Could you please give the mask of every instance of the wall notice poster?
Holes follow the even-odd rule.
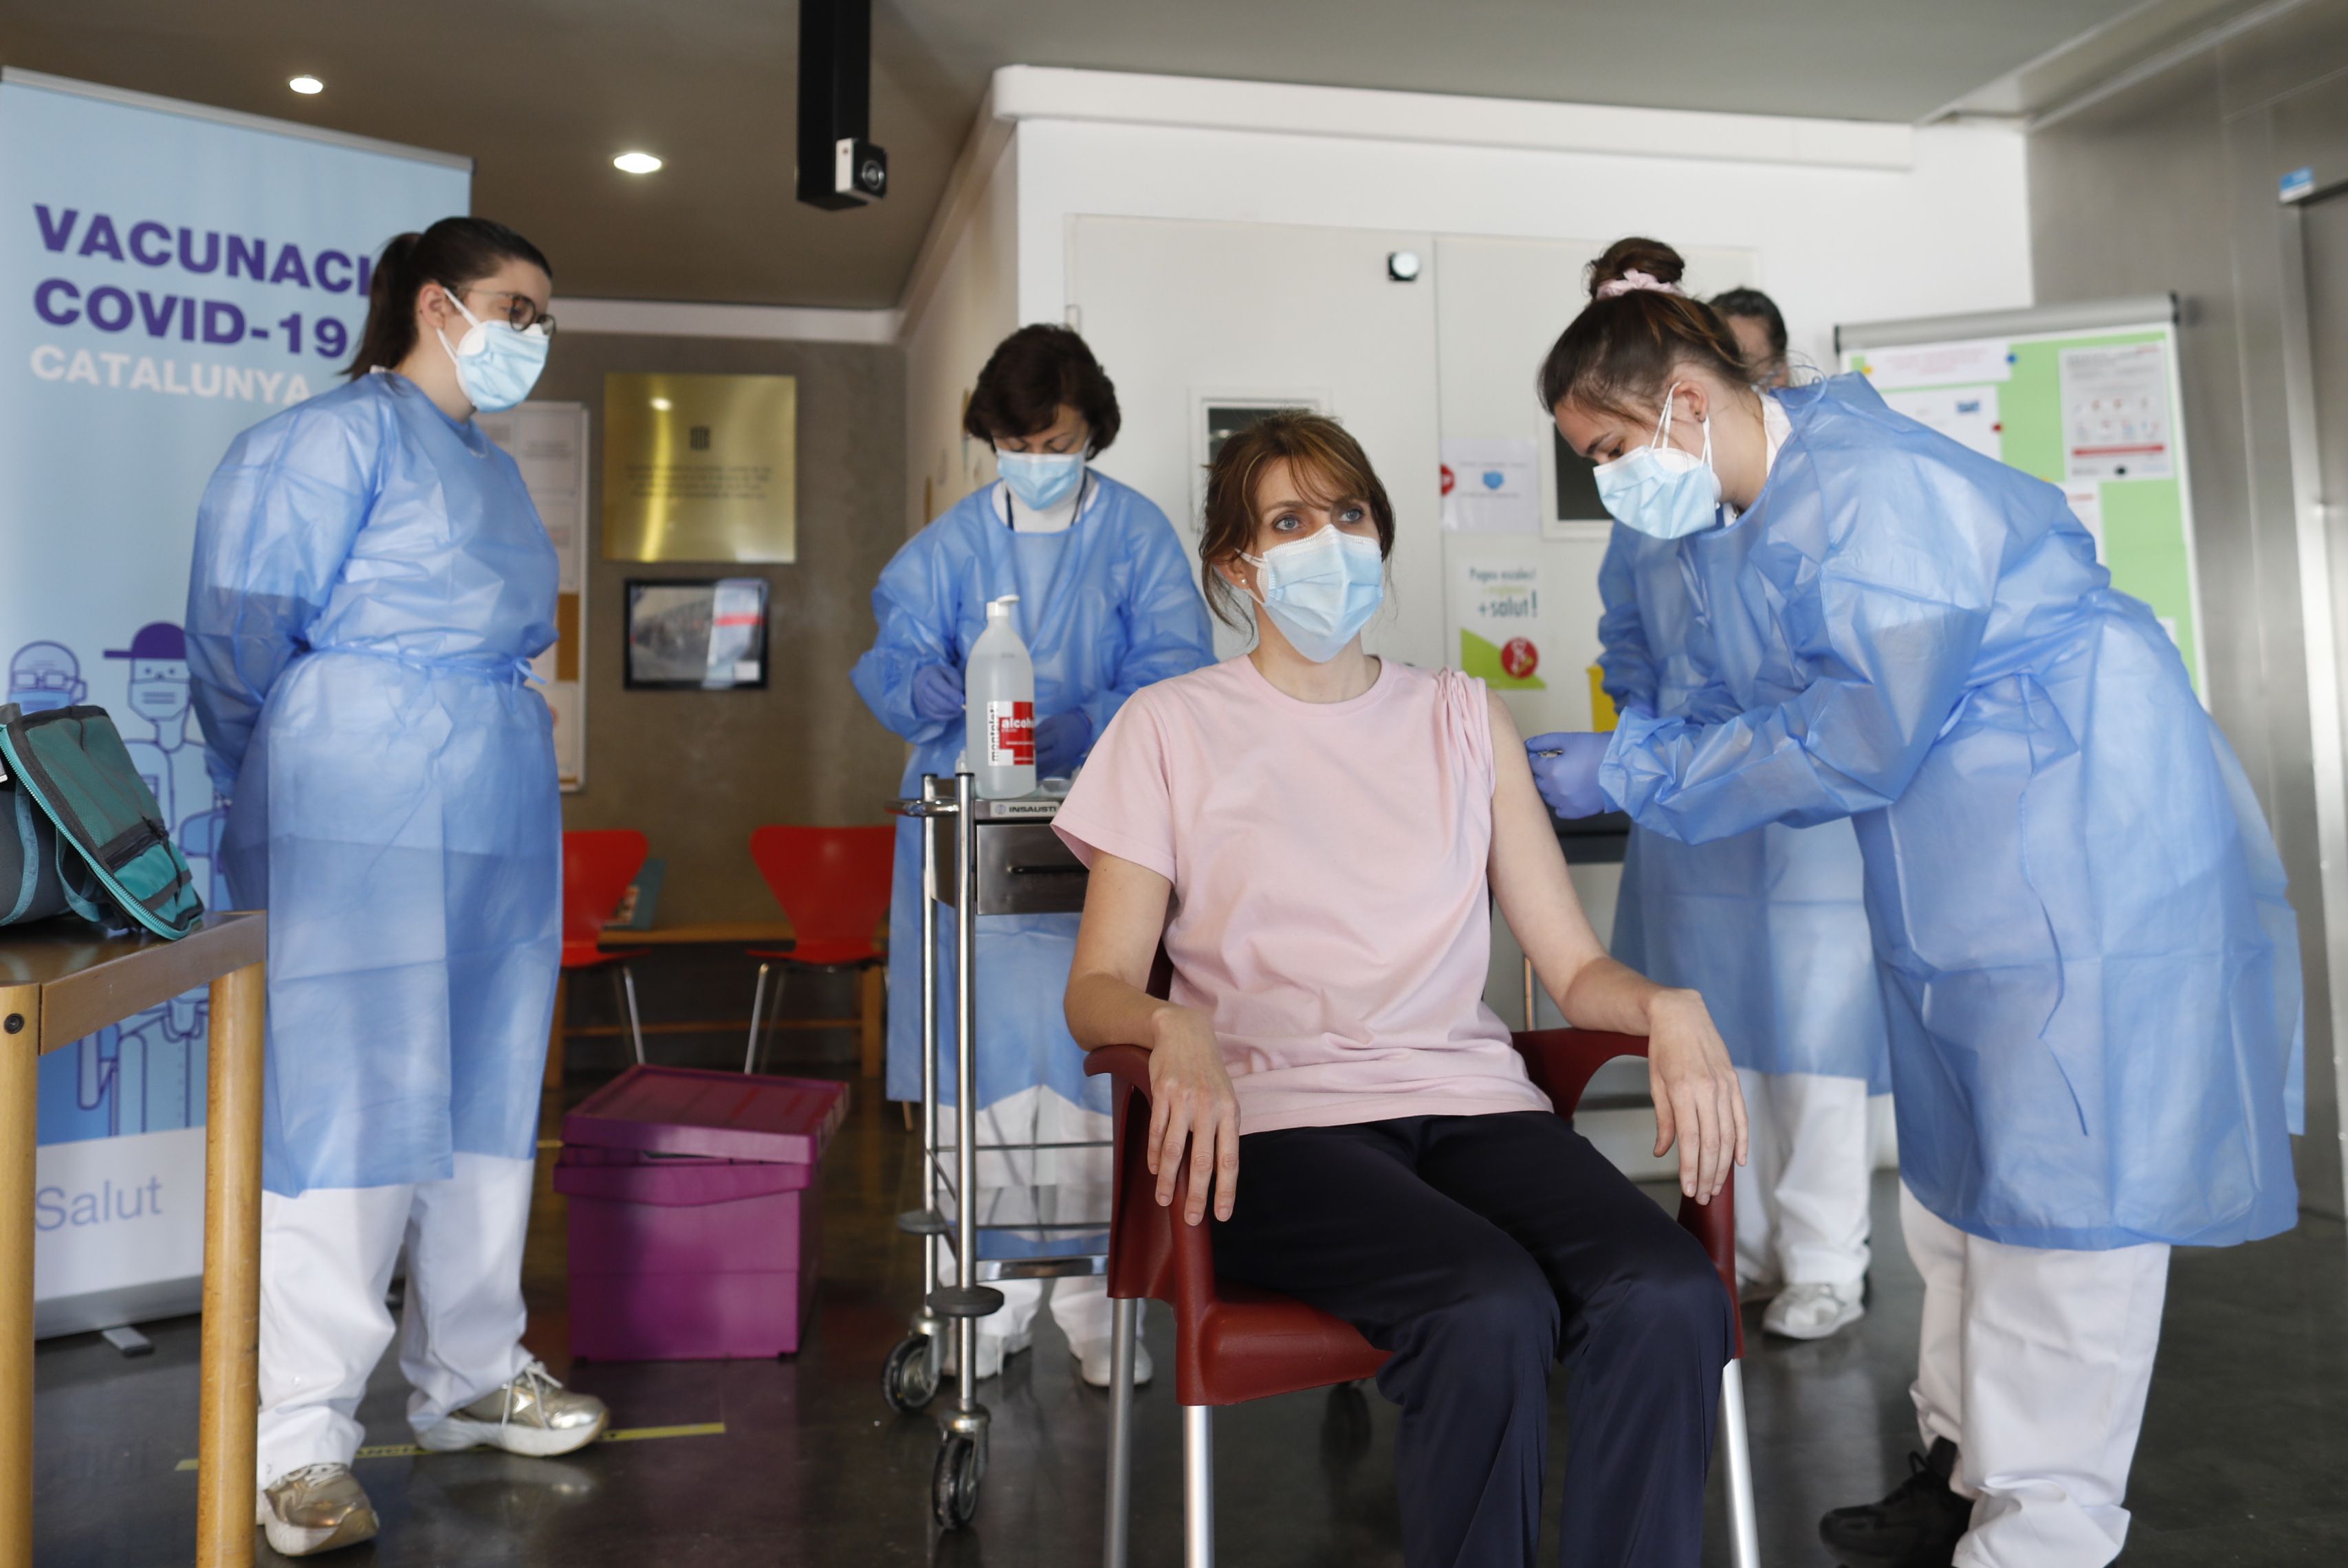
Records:
[[[8,569],[0,575],[0,656],[8,659],[8,700],[33,709],[95,702],[113,714],[213,908],[232,906],[214,853],[223,818],[191,710],[182,616],[197,501],[235,433],[337,384],[363,323],[371,259],[390,236],[469,207],[468,162],[10,70],[0,76],[0,530],[8,542]],[[35,1212],[36,1331],[63,1333],[194,1309],[201,1267],[206,993],[196,990],[41,1059]]]
[[[2060,354],[2060,383],[2065,429],[2065,480],[2091,482],[2116,478],[2165,478],[2172,476],[2168,345],[2154,341],[2116,346],[2064,349]]]
[[[1520,549],[1507,553],[1464,556],[1451,562],[1452,620],[1460,630],[1459,670],[1482,679],[1495,690],[1545,690],[1548,682],[1542,676],[1541,564],[1538,540],[1529,538]]]
[[[1440,443],[1441,465],[1442,527],[1450,531],[1537,535],[1541,530],[1542,494],[1539,446],[1535,440],[1516,438],[1466,439],[1447,437]]]
[[[561,790],[572,793],[582,787],[585,758],[584,599],[587,567],[587,469],[589,441],[588,408],[584,404],[531,401],[501,414],[478,415],[479,428],[515,459],[535,507],[556,549],[560,563],[556,643],[533,660],[532,671],[553,717],[554,746]]]
[[[1987,455],[2063,487],[2072,510],[2091,536],[2116,587],[2146,602],[2174,639],[2199,691],[2202,683],[2189,493],[2184,453],[2173,414],[2178,405],[2175,333],[2169,323],[2062,330],[2063,307],[2044,307],[2049,330],[1951,343],[1845,347],[1844,367],[1866,374],[1892,407]],[[1843,329],[1845,342],[1891,328],[1898,323]]]

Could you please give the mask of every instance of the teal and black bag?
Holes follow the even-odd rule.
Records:
[[[185,936],[198,926],[204,909],[189,866],[171,841],[159,805],[104,708],[82,705],[26,714],[14,703],[0,708],[0,926],[70,912],[121,931],[138,927],[171,939]]]

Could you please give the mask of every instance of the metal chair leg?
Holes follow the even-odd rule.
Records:
[[[1112,1357],[1103,1568],[1127,1568],[1130,1501],[1133,1376],[1139,1303],[1130,1299],[1117,1299],[1113,1307]]]
[[[1723,1370],[1721,1426],[1726,1440],[1730,1514],[1733,1538],[1733,1560],[1737,1568],[1760,1568],[1750,1445],[1741,1375],[1741,1359],[1731,1359]]]
[[[623,963],[617,967],[629,1021],[636,1065],[646,1064],[646,1056],[631,965]]]
[[[755,1071],[755,1061],[767,979],[771,965],[762,960],[757,970],[754,990],[754,1002],[746,1045],[743,1072],[747,1076]]]
[[[1213,1568],[1215,1554],[1212,1459],[1212,1407],[1186,1405],[1183,1409],[1184,1488],[1184,1568]]]

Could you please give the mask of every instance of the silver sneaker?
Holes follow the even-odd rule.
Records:
[[[1863,1282],[1841,1286],[1820,1282],[1792,1284],[1772,1300],[1764,1316],[1763,1327],[1767,1334],[1794,1339],[1813,1340],[1831,1337],[1864,1315]]]
[[[534,1359],[513,1380],[417,1433],[418,1445],[435,1451],[454,1451],[485,1445],[531,1457],[549,1457],[571,1452],[597,1440],[608,1426],[609,1410],[598,1398],[568,1390]]]
[[[263,1526],[269,1547],[282,1555],[296,1558],[370,1541],[378,1533],[379,1523],[370,1501],[345,1463],[319,1463],[295,1469],[281,1476],[258,1494],[256,1522]]]

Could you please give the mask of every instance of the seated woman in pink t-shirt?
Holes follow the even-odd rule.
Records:
[[[1218,1272],[1321,1306],[1393,1354],[1378,1384],[1405,1410],[1395,1454],[1406,1562],[1414,1566],[1530,1564],[1538,1540],[1551,1362],[1572,1365],[1562,1536],[1566,1564],[1690,1568],[1700,1559],[1704,1490],[1732,1326],[1726,1296],[1700,1245],[1548,1108],[1482,998],[1489,959],[1488,889],[1565,1015],[1579,1025],[1650,1036],[1659,1153],[1678,1142],[1682,1190],[1709,1201],[1745,1156],[1744,1109],[1729,1058],[1696,994],[1658,987],[1609,958],[1581,910],[1509,714],[1478,680],[1365,655],[1358,633],[1378,605],[1395,528],[1387,497],[1355,442],[1327,418],[1282,413],[1231,436],[1211,469],[1201,555],[1210,602],[1225,617],[1259,606],[1252,652],[1141,690],[1109,724],[1055,823],[1092,874],[1067,998],[1067,1020],[1079,1044],[1138,1043],[1151,1050],[1150,1163],[1167,1204],[1187,1141],[1193,1175],[1187,1222],[1203,1221],[1211,1187]],[[1170,1001],[1143,989],[1161,937],[1174,966]]]

